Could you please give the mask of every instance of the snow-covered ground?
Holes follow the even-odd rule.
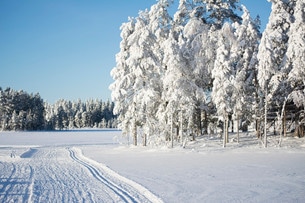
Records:
[[[80,131],[46,132],[0,132],[0,202],[163,202],[305,202],[305,139],[291,138],[284,138],[282,147],[278,149],[277,144],[278,137],[269,137],[269,149],[262,148],[261,143],[251,134],[243,134],[239,144],[231,142],[227,148],[222,148],[222,143],[218,138],[204,136],[193,142],[188,142],[185,148],[181,148],[177,143],[174,149],[167,148],[135,147],[118,143],[123,141],[120,131],[102,130],[84,130]]]

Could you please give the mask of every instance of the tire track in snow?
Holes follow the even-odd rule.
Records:
[[[66,148],[70,153],[71,158],[88,169],[91,174],[98,180],[117,194],[119,193],[122,200],[126,202],[143,202],[164,203],[161,199],[152,193],[147,189],[141,185],[137,183],[118,174],[109,168],[84,156],[80,149],[75,148],[71,149],[72,148]]]

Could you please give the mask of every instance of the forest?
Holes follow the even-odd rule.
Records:
[[[221,0],[217,1],[205,0],[180,0],[177,10],[171,16],[169,11],[172,7],[172,0],[160,0],[149,9],[139,12],[138,17],[130,17],[128,21],[122,24],[120,50],[116,57],[116,66],[110,71],[114,81],[110,86],[112,99],[115,103],[114,113],[118,115],[118,125],[122,130],[124,135],[133,137],[133,145],[138,145],[138,140],[143,140],[143,145],[176,142],[209,133],[213,134],[221,127],[224,148],[229,141],[228,136],[229,128],[237,133],[237,143],[240,130],[247,131],[250,126],[255,130],[258,138],[262,139],[262,143],[267,147],[267,136],[272,133],[285,136],[290,133],[300,137],[304,136],[305,80],[305,2],[297,0],[272,0],[272,9],[266,29],[261,33],[259,16],[253,19],[246,7],[239,4],[239,0]]]
[[[0,131],[21,131],[26,130],[30,131],[41,130],[65,130],[79,128],[116,128],[116,117],[113,113],[114,104],[110,101],[104,102],[100,100],[88,100],[84,102],[80,100],[74,101],[58,100],[54,105],[43,101],[39,94],[30,94],[22,90],[18,91],[8,88],[3,90],[0,86]]]

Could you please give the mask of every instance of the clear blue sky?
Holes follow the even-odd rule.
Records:
[[[110,93],[108,86],[113,82],[109,72],[115,65],[115,54],[119,51],[120,35],[119,28],[123,22],[127,22],[128,16],[136,17],[139,11],[150,7],[157,0],[113,0],[109,1],[95,0],[26,0],[0,0],[0,88],[10,87],[16,90],[24,90],[30,93],[39,93],[44,100],[52,103],[61,98],[69,100],[96,98],[106,100],[110,99]],[[254,18],[259,13],[264,28],[270,13],[271,4],[265,0],[240,0],[247,7]]]

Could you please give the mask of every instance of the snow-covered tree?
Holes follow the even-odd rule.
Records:
[[[203,110],[207,115],[209,102],[208,98],[211,92],[212,80],[211,71],[212,69],[209,63],[215,60],[215,56],[210,53],[214,51],[212,47],[213,38],[211,38],[209,30],[210,30],[211,26],[205,23],[202,19],[202,12],[201,7],[194,9],[190,16],[191,17],[189,21],[185,26],[183,31],[183,35],[186,40],[185,41],[182,48],[182,56],[186,62],[187,71],[185,79],[188,81],[186,90],[184,94],[190,100],[193,107],[189,113],[191,115],[194,117],[194,125],[192,128],[196,129],[197,134],[201,134],[202,127],[207,133],[207,125],[202,126],[202,120],[201,115]]]
[[[205,19],[207,23],[212,24],[220,29],[224,24],[226,22],[234,23],[235,22],[240,22],[241,18],[236,12],[238,5],[239,0],[200,0],[205,3],[206,7],[204,8],[206,9],[205,13],[206,17],[203,19]]]
[[[292,87],[296,91],[303,90],[304,92],[305,78],[305,39],[304,35],[305,31],[305,2],[301,1],[296,1],[293,18],[293,22],[290,29],[289,34],[288,47],[287,54],[287,58],[285,62],[286,67],[289,71],[288,78]],[[296,104],[301,102],[295,101]]]
[[[12,130],[16,130],[14,131],[21,129],[21,125],[19,115],[15,112],[17,111],[14,111],[12,117],[10,126],[11,124],[12,126]]]
[[[217,106],[217,115],[228,124],[228,120],[233,114],[237,117],[249,117],[250,113],[245,113],[246,109],[250,109],[252,101],[248,99],[252,97],[251,91],[256,90],[252,80],[256,77],[255,70],[257,63],[256,55],[260,36],[258,26],[250,17],[249,13],[245,7],[242,19],[236,12],[238,5],[238,0],[180,0],[177,11],[172,20],[167,12],[167,8],[171,1],[165,0],[160,0],[148,10],[139,13],[139,16],[122,25],[120,52],[116,55],[117,65],[111,73],[115,81],[110,87],[115,105],[115,113],[119,114],[119,122],[124,134],[131,133],[136,146],[137,142],[137,131],[144,134],[144,141],[152,135],[157,135],[153,139],[159,138],[163,141],[173,141],[183,135],[182,131],[186,128],[189,134],[201,134],[204,127],[207,132],[208,121],[207,114],[214,111]],[[225,142],[228,140],[226,132]],[[204,112],[204,119],[201,118]]]
[[[284,0],[272,0],[272,9],[266,29],[263,34],[261,42],[259,47],[258,58],[259,63],[258,70],[258,81],[264,95],[265,113],[264,137],[265,147],[267,147],[267,116],[269,103],[271,102],[271,99],[279,86],[278,86],[282,79],[283,60],[287,50],[287,43],[289,38],[288,34],[290,27],[291,22],[292,2]]]
[[[10,88],[6,88],[3,92],[1,88],[0,95],[0,122],[2,125],[2,130],[40,130],[44,128],[44,107],[43,100],[41,99],[39,94],[29,94],[23,91],[16,91]]]
[[[112,92],[112,98],[115,102],[115,112],[120,113],[119,118],[123,130],[126,134],[131,126],[131,132],[134,140],[134,144],[137,145],[137,126],[143,127],[145,135],[150,134],[150,130],[155,124],[155,116],[159,106],[162,92],[162,85],[161,76],[163,71],[162,60],[163,55],[160,44],[162,40],[166,38],[168,32],[170,19],[167,11],[170,1],[162,0],[153,5],[149,11],[141,11],[138,17],[130,20],[128,24],[123,24],[121,36],[122,37],[121,50],[117,57],[117,67],[112,70],[112,75],[115,81],[111,86]]]
[[[200,108],[200,103],[203,102],[203,96],[198,85],[205,78],[200,78],[200,71],[202,67],[195,67],[196,63],[194,57],[198,57],[200,50],[198,43],[201,43],[199,35],[203,32],[203,23],[200,19],[201,15],[193,9],[199,9],[199,8],[194,1],[187,1],[181,0],[179,4],[178,10],[175,14],[170,33],[167,39],[163,44],[164,52],[164,58],[165,72],[163,78],[163,102],[158,112],[159,117],[165,125],[163,129],[166,140],[178,139],[179,134],[182,135],[183,125],[191,130],[198,129],[200,125],[200,119],[198,116],[199,123],[196,122],[196,115],[200,114]],[[171,129],[176,128],[176,134],[174,137]]]
[[[255,85],[255,79],[257,63],[257,55],[260,38],[259,23],[252,19],[249,12],[245,6],[241,6],[243,7],[242,24],[234,23],[236,40],[237,40],[235,55],[236,73],[234,77],[233,88],[233,95],[234,104],[233,115],[237,121],[237,125],[238,129],[240,128],[239,121],[241,118],[243,128],[247,128],[247,125],[252,121],[252,117],[255,112],[252,106],[256,104],[256,99],[255,95],[256,90]],[[239,139],[238,135],[236,139]]]
[[[291,92],[289,96],[293,101],[298,108],[303,107],[303,116],[305,111],[305,35],[304,37],[305,29],[305,2],[299,0],[295,2],[294,12],[291,27],[289,33],[288,47],[287,51],[285,63],[286,73],[288,73],[288,81],[291,88]],[[304,117],[303,120],[296,120],[297,124],[296,129],[298,136],[304,136],[305,122]],[[299,117],[299,113],[297,113],[298,118]]]
[[[146,115],[146,122],[143,127],[143,131],[144,145],[146,145],[147,137],[149,138],[155,133],[156,129],[160,128],[160,124],[157,118],[159,107],[165,102],[162,100],[163,86],[163,79],[166,70],[164,62],[164,42],[167,40],[171,26],[172,20],[168,12],[168,8],[172,2],[171,0],[160,0],[154,5],[150,8],[149,14],[149,22],[147,28],[150,34],[147,39],[143,39],[146,43],[143,48],[146,53],[144,62],[143,66],[145,67],[147,71],[145,87],[143,92],[143,96],[139,97],[143,99],[142,104],[145,108],[145,112],[139,112]]]
[[[233,84],[235,73],[235,55],[236,39],[234,35],[234,31],[230,23],[225,23],[223,27],[219,32],[219,37],[217,53],[215,62],[215,66],[212,73],[212,77],[214,78],[213,85],[212,99],[216,106],[217,110],[217,114],[220,120],[224,122],[224,138],[223,136],[224,142],[224,148],[228,140],[228,124],[229,118],[233,113],[233,107],[234,103],[233,98]]]
[[[131,121],[135,121],[134,120],[133,116],[128,115],[128,112],[133,105],[132,103],[133,97],[133,88],[134,78],[130,75],[131,73],[130,67],[128,67],[127,62],[131,54],[130,49],[132,43],[130,41],[131,37],[135,30],[135,19],[130,17],[127,23],[122,24],[121,28],[121,36],[122,40],[120,44],[120,52],[116,56],[116,67],[111,70],[111,75],[115,81],[109,87],[112,92],[111,95],[112,99],[115,103],[114,113],[119,115],[118,119],[119,123],[118,127],[122,129],[124,134],[128,134],[130,131]]]

